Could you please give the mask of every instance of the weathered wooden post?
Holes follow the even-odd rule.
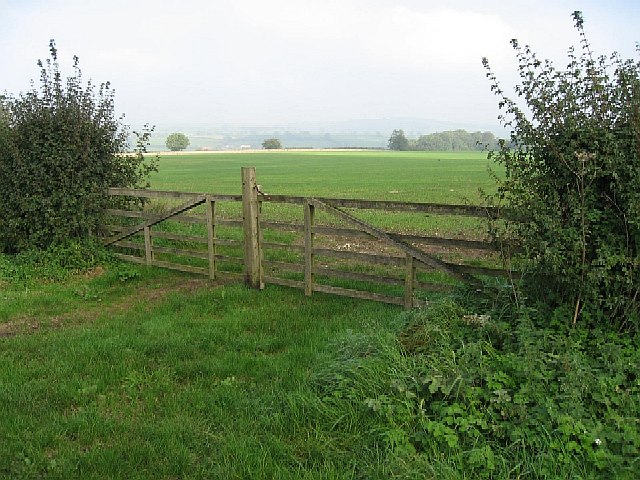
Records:
[[[416,272],[415,261],[414,257],[409,253],[406,254],[405,273],[404,298],[404,308],[408,310],[409,309],[413,308],[413,302],[415,283],[415,276]]]
[[[315,208],[308,200],[304,204],[304,227],[305,255],[304,275],[305,295],[307,296],[311,296],[313,291],[313,270],[314,266],[313,243],[314,238],[313,229]]]
[[[242,194],[243,216],[244,242],[244,271],[245,283],[252,288],[260,289],[264,289],[264,284],[261,261],[262,256],[261,252],[260,237],[260,216],[258,198],[258,190],[255,171],[255,167],[242,167],[241,171],[242,179]]]
[[[205,203],[206,207],[207,230],[208,248],[208,275],[209,279],[214,280],[215,278],[215,202],[208,195]]]
[[[147,265],[151,265],[153,261],[153,251],[151,233],[151,226],[145,226],[144,229],[145,253],[145,261]]]

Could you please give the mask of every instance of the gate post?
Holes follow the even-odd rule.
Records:
[[[245,282],[250,288],[263,289],[264,284],[261,261],[262,256],[261,252],[260,237],[260,216],[258,198],[258,190],[255,171],[255,167],[241,167],[242,183],[242,197],[243,219],[244,243],[244,274]]]
[[[305,261],[304,272],[305,296],[311,296],[313,292],[313,280],[314,258],[313,250],[314,246],[314,235],[313,231],[315,207],[309,201],[305,201],[304,206],[304,249]]]
[[[407,253],[405,263],[405,274],[404,297],[404,308],[407,310],[413,308],[414,302],[413,296],[414,296],[415,277],[416,273],[415,260],[411,254]]]
[[[214,280],[216,267],[215,262],[216,247],[215,242],[215,202],[208,195],[205,203],[206,207],[207,228],[208,260],[208,275],[210,280]]]

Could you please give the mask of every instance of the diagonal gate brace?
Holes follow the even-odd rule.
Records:
[[[311,204],[324,210],[348,222],[357,226],[367,233],[380,240],[392,245],[425,264],[433,268],[444,272],[461,281],[466,281],[467,279],[464,275],[454,270],[448,265],[440,260],[412,246],[400,241],[393,239],[390,235],[347,213],[322,201],[313,198],[309,200]]]
[[[104,246],[108,246],[133,235],[147,227],[149,227],[168,219],[173,216],[180,214],[205,202],[207,198],[205,195],[200,195],[194,199],[160,216],[146,222],[138,225],[107,239],[103,243]]]

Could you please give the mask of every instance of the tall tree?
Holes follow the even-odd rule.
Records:
[[[406,137],[404,132],[401,128],[393,131],[389,139],[388,143],[389,149],[394,150],[402,151],[409,150],[410,145],[409,141]]]

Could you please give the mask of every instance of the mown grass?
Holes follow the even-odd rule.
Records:
[[[637,374],[639,341],[609,332],[589,332],[548,327],[555,319],[537,318],[535,310],[502,310],[497,298],[507,293],[500,285],[484,298],[474,289],[466,298],[436,303],[432,308],[404,314],[396,307],[317,294],[309,298],[295,290],[271,286],[260,292],[139,266],[121,264],[74,246],[18,258],[0,257],[0,478],[204,478],[378,479],[395,478],[550,478],[638,478],[640,467],[640,381]],[[197,171],[196,157],[183,156],[166,163],[183,170],[182,180],[173,180],[161,164],[167,183],[162,185],[156,176],[153,187],[221,192],[198,184]],[[239,155],[227,160],[229,193],[239,193]],[[309,186],[308,195],[350,196],[312,190],[314,184],[305,185],[300,168],[297,188]],[[387,187],[381,177],[366,187],[372,196]],[[258,157],[263,160],[283,158],[279,152]],[[287,189],[286,172],[281,172],[280,186]],[[285,170],[296,173],[295,162],[289,161]],[[438,201],[427,196],[405,200]],[[419,155],[406,157],[419,164]],[[274,166],[271,182],[279,178]],[[198,162],[217,162],[207,156]],[[448,181],[443,169],[439,182]]]
[[[288,288],[268,287],[263,293],[235,285],[217,284],[151,268],[112,263],[97,272],[39,284],[36,279],[5,279],[0,315],[13,328],[0,330],[0,478],[274,478],[343,479],[430,478],[638,478],[640,387],[637,376],[638,342],[622,336],[577,330],[563,332],[536,324],[523,312],[507,323],[515,311],[499,313],[489,297],[467,303],[445,299],[429,309],[404,314],[392,306],[315,294],[310,299]],[[477,312],[498,314],[490,319],[473,315]],[[33,297],[31,309],[20,302]]]
[[[486,152],[393,152],[377,151],[355,152],[310,152],[281,151],[277,152],[242,153],[209,153],[181,155],[164,155],[160,157],[159,172],[151,177],[152,188],[166,190],[180,190],[227,194],[241,194],[240,166],[255,166],[258,182],[266,193],[281,195],[314,196],[444,203],[463,203],[467,200],[474,203],[480,200],[478,189],[492,190],[496,187],[487,170],[494,167],[499,173],[499,168],[488,161]]]
[[[309,299],[287,288],[270,287],[264,292],[249,291],[240,285],[211,287],[202,281],[183,291],[178,289],[188,278],[151,269],[127,266],[122,276],[117,264],[95,279],[74,278],[62,283],[26,287],[15,284],[7,287],[0,317],[17,325],[0,338],[0,404],[3,412],[0,431],[0,477],[14,478],[353,478],[353,471],[362,459],[374,466],[382,461],[379,453],[331,443],[326,430],[301,417],[299,399],[309,394],[308,379],[316,363],[326,356],[327,341],[336,334],[393,316],[397,309],[378,304],[317,296]],[[21,298],[47,298],[59,307],[49,311],[45,303],[21,310]],[[76,294],[81,284],[93,293],[88,297]]]

